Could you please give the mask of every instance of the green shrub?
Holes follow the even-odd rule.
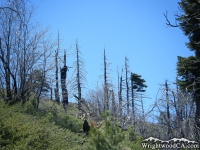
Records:
[[[56,125],[60,126],[60,127],[68,129],[72,131],[73,132],[78,133],[81,128],[82,128],[82,124],[83,124],[81,121],[76,118],[70,116],[66,114],[62,115],[58,115],[55,119],[55,121]]]
[[[24,108],[18,105],[8,106],[1,102],[0,103],[0,113],[1,111],[0,120],[0,149],[5,150],[36,150],[34,149],[41,150],[57,150],[78,149],[76,150],[84,149],[88,149],[89,143],[83,141],[87,140],[81,136],[79,136],[70,130],[66,128],[66,124],[63,123],[65,119],[70,123],[73,130],[77,130],[76,125],[77,120],[72,117],[66,117],[65,118],[66,114],[61,114],[50,111],[45,111],[47,112],[42,111],[42,113],[36,113],[36,116],[31,115],[23,112],[27,108]],[[62,122],[64,127],[59,126],[55,125],[54,119],[58,119]],[[84,143],[84,145],[81,144]]]
[[[106,111],[102,116],[102,117],[104,120],[104,124],[101,128],[101,129],[92,128],[90,132],[91,140],[91,144],[98,150],[114,150],[121,149],[122,147],[122,145],[121,145],[125,138],[125,135],[118,126],[117,123],[113,122],[112,117],[111,119],[110,113]]]
[[[8,145],[13,141],[9,140],[12,139],[12,134],[9,130],[8,127],[6,127],[4,123],[0,120],[0,148],[2,148]]]
[[[139,150],[143,150],[141,143],[142,142],[142,138],[138,136],[137,135],[133,126],[129,127],[128,131],[122,131],[121,128],[119,128],[117,123],[113,121],[113,120],[108,111],[107,110],[104,114],[103,112],[102,118],[104,119],[103,124],[100,129],[92,128],[90,132],[91,142],[90,140],[92,146],[94,146],[96,150],[120,150],[118,149],[125,150],[129,150],[134,149]]]
[[[84,133],[80,136],[77,134],[82,127],[83,122],[80,120],[68,114],[63,111],[59,111],[60,106],[56,105],[53,107],[46,107],[44,105],[38,109],[40,110],[35,110],[33,105],[29,100],[22,108],[21,103],[10,106],[6,105],[2,102],[0,102],[0,113],[1,111],[0,120],[0,149],[5,150],[46,150],[90,150],[109,150],[128,150],[133,149],[142,150],[141,144],[142,138],[138,137],[135,132],[133,127],[130,127],[128,131],[122,131],[118,126],[112,119],[109,112],[105,112],[102,116],[104,120],[103,124],[100,129],[91,128],[89,136],[84,137]],[[50,105],[50,102],[47,103]]]

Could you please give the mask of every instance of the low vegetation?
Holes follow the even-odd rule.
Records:
[[[28,150],[26,149],[32,150],[39,149],[46,150],[53,150],[57,149],[62,150],[70,149],[71,150],[75,149],[79,150],[90,149],[104,150],[111,149],[141,149],[141,143],[142,139],[136,135],[132,128],[127,131],[122,131],[116,124],[112,124],[111,118],[108,112],[104,113],[103,117],[104,121],[102,127],[98,129],[94,128],[91,129],[88,136],[86,136],[82,133],[79,132],[82,127],[83,121],[71,115],[66,114],[61,107],[53,102],[47,100],[37,111],[34,110],[31,102],[27,102],[23,108],[20,103],[15,105],[10,106],[1,101],[0,104],[0,109],[1,113],[0,118],[0,149],[7,150]]]

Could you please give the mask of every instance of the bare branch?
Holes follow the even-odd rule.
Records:
[[[0,9],[5,10],[3,9],[8,9],[16,13],[19,17],[21,22],[23,22],[20,12],[19,12],[16,10],[10,7],[4,6],[5,7],[0,7]]]
[[[179,27],[179,25],[175,24],[176,25],[171,24],[171,22],[169,20],[167,14],[168,16],[168,14],[167,10],[165,15],[163,12],[163,14],[166,19],[166,25],[172,27]]]

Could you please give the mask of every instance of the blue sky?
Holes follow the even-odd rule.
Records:
[[[99,80],[99,76],[103,74],[103,51],[105,47],[108,60],[108,62],[112,64],[108,67],[111,69],[110,74],[111,81],[117,86],[117,66],[121,69],[124,65],[124,61],[125,55],[129,60],[130,71],[141,75],[145,79],[148,86],[146,94],[153,99],[145,99],[145,108],[147,108],[155,101],[157,92],[159,88],[159,84],[163,84],[167,78],[170,82],[175,81],[177,56],[188,56],[194,54],[185,45],[187,39],[179,28],[171,28],[166,26],[163,14],[167,9],[169,18],[173,23],[175,20],[173,15],[178,9],[178,0],[146,0],[144,1],[134,0],[66,0],[34,0],[33,3],[36,8],[34,19],[45,27],[49,27],[53,39],[56,40],[59,29],[61,42],[60,49],[68,49],[71,47],[70,51],[75,51],[75,46],[74,45],[77,38],[82,56],[85,62],[85,66],[87,82],[85,92],[88,89],[93,89]],[[72,67],[73,56],[68,56],[67,61],[68,65]]]

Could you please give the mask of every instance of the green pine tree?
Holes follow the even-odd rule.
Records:
[[[94,147],[98,150],[116,150],[121,149],[122,145],[122,141],[123,142],[125,138],[125,134],[118,126],[116,122],[114,122],[111,116],[109,111],[107,111],[101,115],[104,121],[102,126],[100,129],[92,128],[90,132],[90,135],[92,140],[91,142]]]
[[[200,4],[198,0],[182,0],[179,4],[181,11],[181,15],[177,15],[175,20],[180,21],[178,25],[180,28],[188,38],[190,42],[187,42],[187,46],[190,50],[195,52],[195,56],[191,56],[187,58],[182,57],[178,57],[177,67],[178,77],[177,83],[182,90],[186,90],[193,95],[194,100],[196,104],[196,109],[195,118],[197,127],[200,127],[200,120],[199,122],[200,116],[200,85],[198,82],[198,78],[200,77],[200,73],[199,69],[200,65],[200,26],[199,28],[200,20]]]
[[[143,79],[141,79],[141,75],[140,75],[133,73],[131,74],[132,88],[134,90],[136,90],[136,92],[145,92],[144,88],[148,87],[147,86],[147,85],[143,83],[147,82]]]
[[[200,73],[199,69],[200,65],[200,26],[199,28],[200,20],[200,1],[198,0],[180,0],[182,1],[178,3],[180,7],[180,14],[176,14],[175,16],[178,23],[176,26],[172,25],[168,19],[166,15],[165,16],[167,20],[167,25],[174,27],[179,27],[188,38],[189,40],[186,44],[188,48],[192,51],[194,51],[195,56],[186,57],[188,58],[178,56],[177,69],[177,84],[180,88],[178,89],[183,90],[192,95],[196,106],[195,119],[195,124],[194,126],[196,130],[194,131],[196,140],[200,143],[200,135],[198,131],[199,131],[200,125],[200,85],[199,83]]]
[[[200,4],[198,0],[182,0],[179,4],[182,14],[175,19],[179,21],[179,26],[180,28],[189,39],[189,41],[187,44],[187,46],[190,50],[195,51],[195,56],[199,58],[200,58],[200,30],[199,26],[200,20]]]
[[[197,95],[195,94],[198,94],[198,91],[195,92],[195,88],[196,90],[199,86],[200,85],[195,83],[197,82],[195,82],[198,77],[200,77],[200,63],[197,57],[192,56],[185,58],[187,57],[182,57],[178,56],[177,69],[177,74],[179,78],[177,79],[177,83],[183,91],[184,90],[185,90],[189,92],[193,93],[194,97],[194,99]]]

